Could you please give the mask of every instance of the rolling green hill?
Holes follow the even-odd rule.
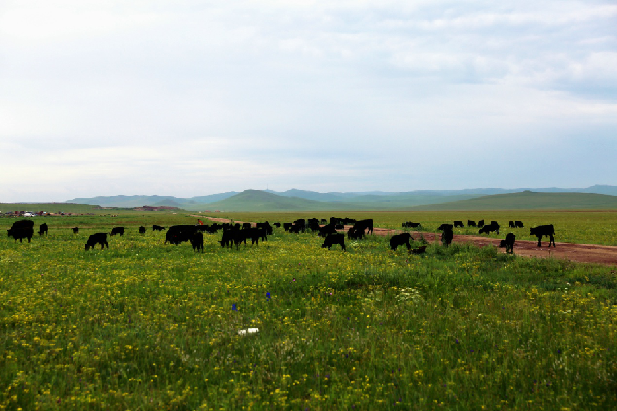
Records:
[[[212,210],[218,209],[224,211],[307,211],[330,210],[334,207],[341,209],[339,204],[310,200],[294,197],[286,197],[258,190],[248,190],[218,202],[207,204],[186,204],[182,207],[187,210],[196,211],[207,209]]]
[[[617,196],[599,194],[581,193],[567,193],[559,192],[553,193],[525,191],[518,193],[502,194],[492,195],[448,203],[414,207],[408,208],[414,210],[448,211],[451,210],[471,211],[478,210],[514,210],[519,209],[523,210],[540,209],[554,209],[563,210],[586,209],[591,210],[598,209],[617,209]]]

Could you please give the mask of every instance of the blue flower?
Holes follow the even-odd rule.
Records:
[[[268,292],[266,293],[266,297],[269,301],[271,299],[271,295],[270,292]]]
[[[237,303],[233,303],[232,305],[232,309],[233,311],[237,311],[238,310],[236,304]]]

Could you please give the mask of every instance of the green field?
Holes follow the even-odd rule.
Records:
[[[279,230],[259,245],[224,250],[218,243],[220,235],[205,235],[205,253],[194,253],[189,244],[164,245],[164,233],[152,232],[151,225],[192,224],[197,220],[186,213],[131,213],[116,216],[36,217],[35,223],[47,222],[50,234],[22,244],[0,235],[0,410],[191,410],[195,409],[316,410],[373,410],[380,409],[475,410],[487,409],[612,410],[617,400],[617,281],[614,267],[576,264],[552,259],[525,259],[498,253],[495,248],[455,244],[447,249],[430,243],[424,257],[388,250],[388,238],[371,236],[367,240],[348,243],[348,251],[321,249],[322,240],[312,234],[292,235]],[[290,221],[302,217],[374,217],[376,226],[397,227],[404,221],[421,222],[428,231],[453,220],[522,220],[526,226],[554,223],[557,242],[614,243],[617,212],[472,212],[239,214],[215,215],[245,221]],[[126,236],[110,238],[109,249],[83,250],[87,235],[121,225],[127,228]],[[257,327],[258,334],[239,336],[238,330]],[[0,228],[7,229],[14,220],[2,218]],[[137,234],[139,224],[148,227],[146,235]],[[73,225],[81,228],[79,235],[71,234]]]

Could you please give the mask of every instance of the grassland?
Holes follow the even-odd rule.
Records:
[[[494,248],[456,245],[446,249],[431,243],[424,258],[387,250],[387,239],[375,236],[350,244],[348,253],[320,248],[321,240],[311,234],[291,235],[280,231],[258,246],[223,249],[217,243],[220,235],[206,236],[205,253],[194,253],[188,244],[163,246],[164,233],[137,234],[138,225],[193,223],[197,220],[186,215],[129,213],[122,215],[36,218],[49,224],[49,235],[21,244],[2,235],[0,244],[0,410],[132,410],[253,409],[366,410],[385,409],[470,410],[493,409],[612,410],[617,400],[617,283],[613,267],[571,264],[566,261],[526,259],[498,254]],[[349,217],[373,217],[377,225],[398,227],[402,221],[418,221],[429,227],[455,219],[522,219],[526,224],[554,222],[557,232],[585,242],[596,242],[595,234],[585,231],[588,225],[615,230],[615,213],[474,213],[349,213]],[[120,225],[127,227],[127,235],[110,239],[110,249],[83,251],[86,235]],[[237,221],[291,221],[301,214],[232,214]],[[259,327],[258,334],[239,336],[238,330]],[[6,228],[13,220],[0,218],[0,228]],[[73,235],[69,227],[81,226],[80,235]]]
[[[401,229],[401,223],[405,221],[420,222],[426,231],[436,232],[438,226],[446,222],[451,223],[455,220],[462,220],[466,225],[468,220],[478,221],[484,219],[487,223],[493,220],[497,221],[506,231],[515,233],[517,240],[533,240],[537,238],[529,236],[529,227],[545,224],[553,224],[556,231],[555,237],[558,242],[585,243],[617,246],[617,211],[563,211],[510,210],[506,211],[406,211],[386,212],[382,211],[360,212],[355,211],[337,212],[255,213],[232,213],[200,214],[215,217],[223,217],[241,221],[292,221],[296,218],[311,218],[328,219],[333,216],[359,219],[373,218],[375,226],[393,229]],[[478,229],[473,227],[455,228],[455,234],[478,235]],[[508,229],[509,220],[520,220],[525,224],[524,228]]]

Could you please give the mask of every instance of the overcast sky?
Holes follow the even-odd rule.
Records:
[[[614,0],[504,0],[456,0],[132,1],[0,1],[0,201],[58,201],[102,195],[169,195],[184,197],[250,189],[337,191],[400,191],[494,187],[585,187],[595,184],[617,185],[617,5]]]

